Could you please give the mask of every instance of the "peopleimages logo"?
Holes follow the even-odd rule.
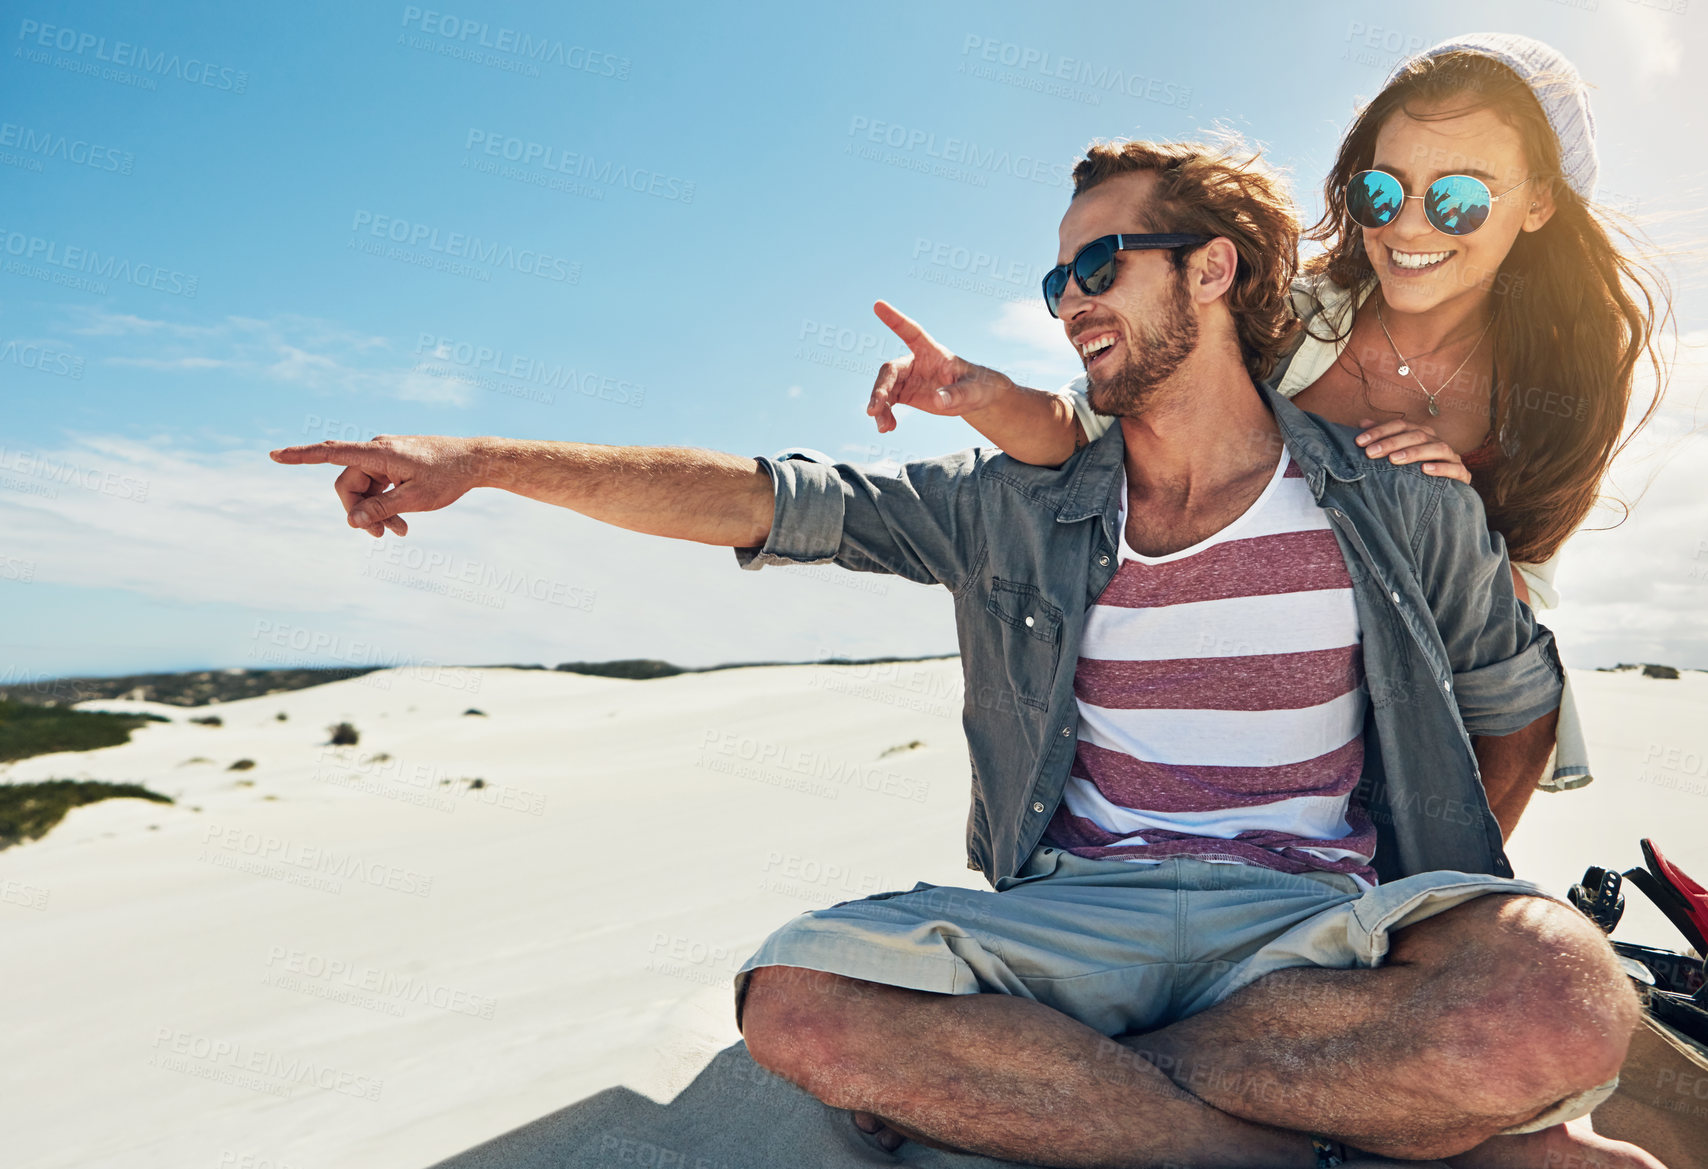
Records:
[[[30,451],[0,447],[0,472],[10,472],[20,476],[65,485],[73,485],[114,498],[146,503],[150,485],[148,481],[109,470],[77,466],[68,462],[57,462],[50,458]]]
[[[53,132],[6,122],[0,124],[0,147],[19,150],[25,154],[50,159],[59,159],[78,166],[128,175],[132,173],[135,157],[130,152]]]
[[[51,49],[159,77],[174,77],[185,82],[240,94],[246,92],[248,73],[191,57],[152,51],[147,47],[119,40],[109,45],[106,37],[71,28],[25,19],[20,22],[18,41],[44,49]]]
[[[635,192],[671,201],[692,203],[696,188],[695,182],[644,168],[633,168],[607,158],[601,162],[586,154],[510,135],[471,128],[465,140],[465,151],[481,153],[492,158],[610,186],[621,186]]]
[[[12,340],[0,347],[0,362],[6,362],[39,372],[81,380],[84,373],[85,361],[83,357],[42,345]]]
[[[434,361],[454,364],[475,374],[488,373],[553,390],[572,390],[584,396],[635,407],[643,406],[646,390],[643,385],[585,370],[578,370],[561,362],[552,362],[501,349],[424,332],[419,334],[414,354]],[[473,384],[484,386],[484,380],[477,376],[467,379]],[[549,404],[555,403],[555,397],[548,393],[543,398]]]
[[[535,65],[544,64],[619,80],[628,80],[631,63],[629,58],[506,27],[494,28],[486,22],[413,6],[404,6],[401,25],[439,39],[418,44],[411,42],[409,47],[430,48],[449,56],[461,56],[482,64],[475,50],[486,50],[486,55],[501,54]]]
[[[934,131],[853,115],[847,133],[852,138],[911,155],[917,155],[976,174],[980,172],[1004,174],[1046,185],[1065,186],[1072,180],[1068,165],[1061,162],[1050,162],[992,147],[986,148],[968,140],[955,137],[940,138]],[[850,153],[855,143],[849,143]]]
[[[380,1100],[384,1081],[318,1062],[310,1058],[255,1047],[243,1040],[222,1039],[164,1026],[157,1028],[149,1065],[231,1083],[287,1097],[293,1084],[304,1084],[369,1100]]]
[[[422,247],[447,257],[499,268],[556,282],[579,283],[581,264],[534,249],[522,248],[455,231],[443,231],[436,226],[358,209],[354,214],[351,230],[408,247]]]
[[[1113,67],[1094,65],[1088,61],[976,34],[967,34],[961,56],[1015,70],[1018,78],[1034,73],[1044,80],[1067,83],[1056,87],[1021,85],[1059,96],[1095,98],[1095,93],[1075,94],[1067,87],[1080,86],[1089,91],[1124,95],[1181,109],[1191,108],[1192,89],[1171,81]],[[1004,77],[991,72],[975,74],[1004,81]]]
[[[56,241],[0,227],[0,251],[9,258],[6,270],[26,275],[47,274],[58,268],[60,276],[92,277],[99,281],[120,282],[165,293],[192,297],[196,295],[199,281],[197,276],[76,245],[64,245]]]

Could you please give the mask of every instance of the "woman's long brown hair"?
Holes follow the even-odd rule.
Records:
[[[1615,247],[1612,232],[1633,239],[1561,180],[1559,143],[1530,86],[1506,66],[1482,54],[1452,51],[1410,65],[1360,113],[1343,142],[1325,186],[1325,213],[1305,237],[1326,243],[1326,252],[1311,258],[1303,269],[1349,289],[1375,278],[1358,226],[1348,215],[1344,192],[1352,175],[1372,165],[1378,132],[1389,116],[1400,110],[1421,121],[1440,120],[1487,107],[1519,133],[1531,175],[1554,195],[1555,212],[1541,229],[1519,234],[1491,287],[1496,386],[1492,411],[1501,457],[1473,476],[1492,529],[1503,534],[1513,561],[1533,563],[1548,559],[1578,529],[1598,500],[1601,480],[1611,461],[1652,416],[1660,403],[1667,371],[1657,340],[1673,316],[1667,282],[1651,267]],[[1638,365],[1646,361],[1655,376],[1655,396],[1621,442]]]

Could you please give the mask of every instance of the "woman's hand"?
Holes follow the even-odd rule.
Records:
[[[1456,451],[1438,437],[1430,426],[1410,422],[1402,418],[1378,424],[1369,419],[1361,419],[1359,425],[1364,429],[1356,440],[1370,458],[1386,456],[1395,464],[1419,463],[1426,474],[1456,479],[1467,484],[1471,483],[1471,474]]]
[[[880,434],[892,431],[897,425],[893,410],[894,405],[906,405],[937,416],[970,416],[1001,402],[1017,388],[1009,378],[994,370],[965,361],[934,340],[918,324],[882,300],[874,304],[874,311],[908,346],[910,353],[882,364],[867,405],[867,414],[875,419]]]
[[[881,366],[866,409],[882,434],[896,429],[895,405],[907,405],[932,415],[960,417],[986,438],[1018,461],[1041,466],[1059,466],[1073,456],[1086,439],[1070,403],[1059,396],[1019,386],[1001,372],[965,361],[934,340],[915,322],[882,300],[873,305],[876,313],[908,346],[909,352]]]

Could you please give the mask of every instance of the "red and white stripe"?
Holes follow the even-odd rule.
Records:
[[[1081,724],[1077,756],[1047,840],[1082,856],[1156,862],[1176,855],[1290,871],[1333,871],[1373,884],[1374,825],[1351,797],[1362,773],[1365,702],[1359,628],[1350,579],[1333,531],[1292,460],[1285,456],[1264,492],[1243,515],[1204,542],[1163,557],[1139,556],[1121,539],[1119,569],[1089,613],[1074,680]]]

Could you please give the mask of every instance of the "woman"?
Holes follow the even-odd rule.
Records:
[[[1638,363],[1647,359],[1662,384],[1653,321],[1656,302],[1667,304],[1663,283],[1616,247],[1592,205],[1598,167],[1587,97],[1574,67],[1552,48],[1525,37],[1476,33],[1438,46],[1402,64],[1348,131],[1325,185],[1325,215],[1305,236],[1326,244],[1294,286],[1294,306],[1303,327],[1269,381],[1299,406],[1337,423],[1360,427],[1366,453],[1469,481],[1483,499],[1490,526],[1506,540],[1519,597],[1539,609],[1559,603],[1552,582],[1560,545],[1583,523],[1597,498],[1599,481],[1617,451]],[[883,432],[893,427],[893,400],[941,414],[961,414],[1010,455],[1034,463],[1057,465],[1113,422],[1090,411],[1080,379],[1062,398],[1001,383],[949,388],[949,398],[891,399],[880,384],[868,408]],[[1591,779],[1568,681],[1561,707],[1555,755],[1537,785],[1555,791],[1583,785]],[[1492,811],[1508,837],[1531,794],[1528,789],[1500,797]],[[1637,425],[1653,415],[1659,389]]]

